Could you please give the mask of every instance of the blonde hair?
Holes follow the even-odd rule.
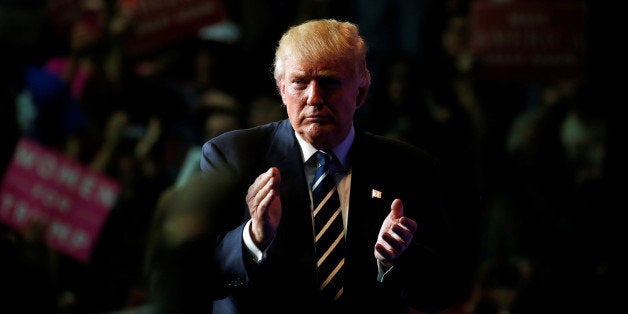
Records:
[[[355,66],[355,73],[361,80],[361,85],[366,87],[370,86],[370,74],[366,63],[367,45],[359,33],[358,27],[354,24],[349,22],[341,22],[334,19],[323,19],[321,20],[311,20],[289,28],[280,39],[275,53],[274,68],[274,77],[276,81],[280,80],[285,72],[284,63],[287,57],[292,57],[302,60],[336,60],[353,62]]]

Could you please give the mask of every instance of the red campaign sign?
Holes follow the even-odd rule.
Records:
[[[573,78],[583,75],[586,41],[586,7],[584,1],[554,1],[550,2],[528,1],[495,2],[491,1],[473,1],[470,16],[471,50],[477,61],[477,73],[480,77],[503,78],[545,79],[556,78]]]
[[[47,226],[45,240],[47,245],[84,263],[88,261],[92,250],[109,213],[116,200],[120,187],[116,181],[32,140],[22,138],[16,147],[12,161],[5,174],[0,191],[0,221],[22,233],[34,221],[42,222]]]
[[[130,33],[125,43],[126,50],[129,54],[134,55],[149,53],[180,40],[196,36],[201,28],[227,20],[227,15],[222,0],[119,0],[120,9],[130,14]]]

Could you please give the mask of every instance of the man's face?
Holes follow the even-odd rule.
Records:
[[[366,88],[361,88],[350,62],[326,61],[306,62],[289,57],[285,62],[285,73],[277,82],[283,102],[287,108],[287,113],[292,125],[296,132],[317,149],[329,149],[337,145],[346,137],[352,126],[352,119],[357,108],[362,104]]]

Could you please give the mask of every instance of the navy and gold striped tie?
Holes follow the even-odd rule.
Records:
[[[317,263],[317,273],[320,290],[324,298],[331,300],[337,300],[343,295],[343,268],[345,260],[345,248],[344,229],[342,219],[342,214],[337,189],[331,169],[332,157],[327,153],[319,151],[315,154],[318,160],[318,166],[312,187],[313,207],[314,224],[315,232],[315,248]]]

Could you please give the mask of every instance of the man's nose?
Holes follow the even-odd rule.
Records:
[[[319,83],[314,80],[312,80],[308,88],[308,95],[307,104],[316,106],[322,104],[323,102],[323,94],[324,92],[322,88]]]

